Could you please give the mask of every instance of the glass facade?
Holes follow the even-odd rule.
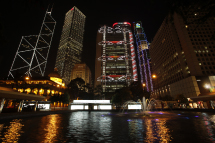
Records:
[[[57,68],[58,72],[62,78],[65,83],[67,84],[70,82],[70,78],[72,69],[76,63],[80,63],[81,61],[81,56],[83,44],[83,40],[84,30],[85,20],[86,16],[76,7],[74,7],[66,13],[64,24],[61,37],[59,46],[57,56],[55,67]]]
[[[107,27],[106,25],[100,28],[98,32],[99,32],[98,37],[102,37],[102,41],[98,43],[98,44],[102,50],[101,51],[100,56],[97,61],[100,61],[101,71],[101,75],[100,77],[96,77],[96,80],[100,82],[102,86],[103,92],[113,92],[117,89],[130,85],[132,81],[137,80],[136,64],[134,51],[131,50],[131,48],[134,48],[133,43],[133,39],[132,34],[130,30],[130,25],[131,24],[123,22],[125,23],[116,23],[111,27]]]

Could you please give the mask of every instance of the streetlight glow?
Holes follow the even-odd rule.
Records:
[[[205,84],[204,86],[207,90],[208,88],[209,90],[210,86],[209,84]]]
[[[24,79],[29,80],[29,77],[28,76]]]
[[[143,87],[147,86],[144,84],[146,83],[141,84],[143,85]]]
[[[154,74],[153,73],[152,78],[156,78],[156,75]]]

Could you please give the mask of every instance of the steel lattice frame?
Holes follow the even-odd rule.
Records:
[[[45,71],[49,52],[56,23],[56,21],[52,18],[51,13],[52,12],[47,10],[41,27],[39,35],[22,36],[22,38],[17,51],[11,67],[8,76],[8,78],[15,78],[19,72],[20,75],[21,73],[21,76],[26,75],[31,77],[34,76],[44,76]]]

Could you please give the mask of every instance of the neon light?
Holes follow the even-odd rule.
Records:
[[[113,27],[118,24],[126,24],[130,25],[131,28],[131,24],[128,22],[120,23],[122,22],[116,22],[118,23],[114,23],[112,27]]]
[[[146,88],[148,92],[149,90],[149,82],[151,86],[151,91],[153,91],[153,86],[151,77],[150,64],[149,60],[147,56],[147,52],[146,50],[148,49],[143,49],[141,45],[141,41],[139,35],[144,34],[144,37],[147,44],[147,37],[146,39],[145,33],[137,33],[139,34],[135,34],[136,41],[138,54],[139,65],[140,71],[141,81],[142,85],[144,83],[146,84]],[[137,28],[142,28],[141,26],[141,22],[139,23],[137,23],[133,22],[135,31],[133,32],[137,32],[136,29]],[[144,77],[143,72],[144,71],[145,76],[145,80]],[[147,66],[146,68],[146,64],[148,64],[148,67]],[[149,79],[148,81],[148,77],[149,75]],[[147,69],[147,67],[148,68],[148,72]],[[141,58],[142,55],[142,60]],[[143,32],[143,29],[142,30]],[[147,45],[148,47],[148,44]]]
[[[132,32],[129,32],[129,37],[131,52],[132,63],[133,75],[133,80],[136,81],[138,80],[137,73],[136,61],[135,56],[135,52],[134,47],[132,43],[133,43],[133,39]]]
[[[71,10],[72,11],[74,8],[71,9]]]

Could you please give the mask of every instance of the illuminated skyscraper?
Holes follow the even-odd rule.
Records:
[[[58,49],[56,62],[55,67],[65,83],[68,84],[70,81],[71,75],[71,71],[75,64],[81,62],[81,56],[83,44],[83,40],[84,30],[85,20],[86,16],[76,7],[74,6],[73,8],[66,13],[65,18],[64,24],[60,41],[59,47]]]
[[[139,21],[140,22],[135,22],[133,23],[134,28],[134,32],[136,40],[137,47],[138,59],[140,75],[141,83],[146,85],[146,90],[149,91],[153,91],[153,86],[151,74],[151,59],[149,53],[149,44],[147,40],[146,36],[142,27],[142,23]]]
[[[117,22],[119,23],[114,23],[112,27],[109,27],[105,25],[98,30],[97,39],[98,44],[96,48],[96,52],[95,73],[95,86],[100,85],[102,86],[103,92],[113,92],[117,89],[130,85],[132,81],[137,81],[137,70],[135,56],[135,50],[133,44],[133,35],[131,31],[131,24],[127,22]]]
[[[52,10],[47,10],[41,27],[39,35],[22,36],[22,38],[11,67],[8,76],[8,78],[20,78],[19,76],[27,75],[28,76],[44,76],[45,71],[49,52],[49,50],[51,46],[52,39],[54,32],[56,21],[52,18],[51,13]]]

